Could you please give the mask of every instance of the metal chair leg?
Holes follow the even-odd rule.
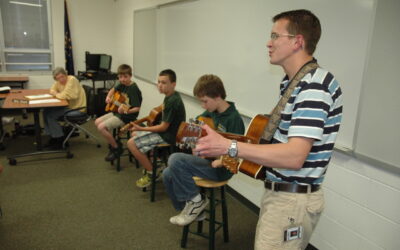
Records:
[[[157,170],[158,166],[157,165],[157,161],[159,154],[158,148],[154,148],[153,153],[153,161],[152,163],[153,167],[152,171],[151,190],[151,194],[150,201],[153,202],[155,201],[155,194],[156,186]]]
[[[187,241],[189,230],[189,225],[185,225],[187,226],[184,226],[182,235],[181,244],[181,248],[186,248]]]
[[[228,214],[226,202],[225,195],[225,187],[223,186],[220,187],[221,195],[221,200],[222,214],[223,232],[224,238],[224,242],[228,242],[229,240],[228,220]]]
[[[210,212],[209,210],[210,215],[209,222],[209,250],[214,250],[215,246],[215,201],[214,188],[211,188],[209,189],[210,193]]]

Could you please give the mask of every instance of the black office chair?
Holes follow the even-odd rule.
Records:
[[[63,148],[66,148],[67,145],[66,145],[71,136],[75,133],[79,131],[80,131],[86,134],[86,138],[92,137],[97,143],[97,147],[99,148],[101,147],[100,142],[97,137],[90,132],[88,130],[81,126],[90,120],[91,120],[91,117],[87,114],[88,113],[81,111],[87,107],[80,107],[78,108],[72,109],[65,112],[63,116],[63,121],[65,122],[65,126],[70,127],[69,132],[63,142]],[[83,88],[85,92],[87,99],[87,106],[91,104],[89,102],[90,98],[89,98],[91,91],[91,87],[89,86],[83,85]]]

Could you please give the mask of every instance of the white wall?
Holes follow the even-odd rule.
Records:
[[[324,185],[326,201],[326,208],[311,241],[313,245],[320,249],[400,249],[400,212],[400,176],[398,172],[384,170],[381,166],[367,164],[350,156],[337,152],[333,156]],[[169,2],[172,0],[68,0],[70,10],[71,30],[74,49],[74,56],[77,69],[84,70],[84,51],[109,53],[113,56],[113,69],[121,63],[133,64],[133,10],[150,7]],[[64,65],[63,36],[63,0],[52,0],[55,59],[56,65]],[[258,206],[263,191],[262,182],[251,179],[246,176],[239,174],[230,181],[230,186]],[[154,85],[137,80],[144,97],[141,116],[145,116],[153,107],[157,106],[162,102],[163,96],[159,94]],[[188,118],[193,117],[201,111],[197,101],[189,97],[183,97],[186,106]],[[50,76],[32,76],[30,85],[35,88],[52,81]]]

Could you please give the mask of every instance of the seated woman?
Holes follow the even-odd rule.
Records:
[[[68,107],[60,107],[48,108],[44,109],[43,114],[44,121],[45,125],[45,133],[51,137],[51,138],[47,146],[53,149],[61,149],[64,138],[64,134],[63,130],[61,126],[58,122],[58,120],[67,110],[74,109],[80,107],[86,107],[86,97],[85,92],[82,86],[77,79],[73,76],[67,74],[66,70],[60,67],[53,70],[53,77],[55,81],[50,90],[50,94],[54,96],[59,99],[63,99],[67,100],[69,104]]]

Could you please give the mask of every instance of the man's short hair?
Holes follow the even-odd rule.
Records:
[[[305,50],[311,55],[313,54],[316,48],[318,42],[321,36],[321,27],[319,19],[314,15],[311,11],[303,9],[298,9],[300,10],[295,10],[283,12],[273,17],[273,23],[281,19],[285,19],[289,21],[287,28],[287,31],[291,34],[295,35],[299,34],[303,35],[305,42],[305,46],[306,46]]]
[[[218,76],[210,74],[206,74],[206,75],[201,76],[194,87],[193,92],[194,96],[201,98],[202,97],[207,96],[213,98],[221,97],[222,99],[226,99],[226,94],[224,86],[222,81]]]
[[[68,75],[67,71],[63,68],[61,67],[56,67],[53,71],[52,73],[53,77],[54,81],[55,80],[57,75],[61,74],[66,75]]]
[[[127,74],[131,76],[132,76],[132,69],[129,65],[125,64],[121,64],[118,68],[117,70],[117,74],[119,75],[123,75]]]
[[[159,74],[159,76],[168,76],[171,83],[177,82],[176,81],[177,78],[175,72],[173,70],[169,69],[164,69],[166,70],[162,70]]]

